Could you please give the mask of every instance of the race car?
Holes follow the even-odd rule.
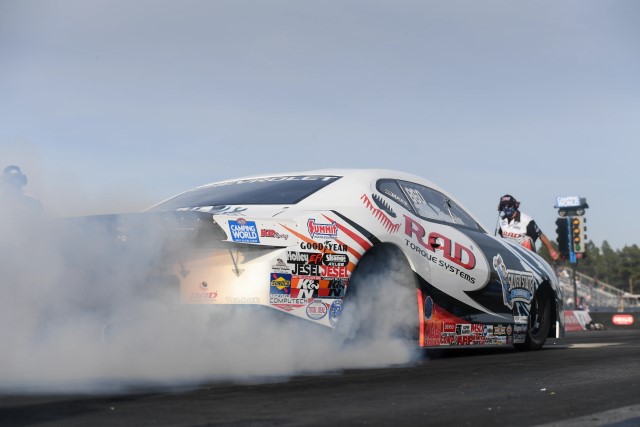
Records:
[[[374,169],[329,169],[238,178],[212,183],[181,193],[150,208],[144,215],[174,219],[167,227],[174,231],[163,250],[162,277],[176,289],[175,297],[185,306],[207,305],[259,306],[338,331],[342,324],[360,320],[352,334],[370,334],[383,327],[421,347],[512,345],[521,350],[541,349],[547,338],[565,336],[561,289],[552,268],[534,252],[488,233],[475,217],[444,190],[429,181],[407,173]]]

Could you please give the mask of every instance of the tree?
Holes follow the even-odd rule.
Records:
[[[622,288],[633,294],[634,292],[633,284],[640,279],[640,248],[636,245],[629,246],[631,247],[625,246],[619,254],[620,264],[620,276]],[[628,284],[628,288],[626,290],[624,284]]]

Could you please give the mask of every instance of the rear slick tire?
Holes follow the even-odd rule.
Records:
[[[418,349],[419,318],[417,296],[417,281],[414,273],[404,255],[397,247],[385,244],[372,248],[359,262],[351,278],[346,294],[341,316],[337,329],[348,336],[351,343],[364,341],[398,339],[415,344]]]

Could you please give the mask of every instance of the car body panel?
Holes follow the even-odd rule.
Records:
[[[486,232],[484,227],[454,198],[433,183],[410,174],[386,170],[328,169],[295,173],[265,175],[225,181],[226,188],[240,188],[246,183],[315,181],[324,185],[296,203],[286,204],[190,205],[174,208],[178,211],[198,211],[221,229],[225,237],[215,244],[184,252],[176,260],[172,273],[179,278],[181,300],[184,304],[205,305],[261,305],[325,326],[336,327],[344,300],[348,298],[349,281],[360,260],[376,245],[393,245],[401,250],[418,279],[417,300],[420,313],[420,345],[429,346],[514,344],[524,342],[528,315],[533,295],[542,286],[548,287],[554,296],[555,336],[564,335],[561,292],[553,270],[539,255]],[[446,199],[445,211],[427,207],[424,200],[412,196],[413,187],[429,189]],[[399,190],[379,189],[380,180],[390,183],[401,182]],[[162,202],[151,210],[163,210]]]

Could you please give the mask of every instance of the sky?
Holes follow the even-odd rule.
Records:
[[[0,2],[0,164],[19,164],[29,179],[28,189],[52,215],[64,216],[141,210],[176,193],[210,182],[248,175],[333,167],[394,169],[421,175],[454,194],[492,232],[496,223],[498,198],[505,193],[513,194],[551,239],[555,239],[556,197],[576,195],[587,198],[587,236],[599,247],[605,239],[614,249],[640,243],[640,228],[634,225],[640,202],[637,194],[640,123],[639,3],[634,0],[517,1],[286,1],[47,0],[4,0]]]

